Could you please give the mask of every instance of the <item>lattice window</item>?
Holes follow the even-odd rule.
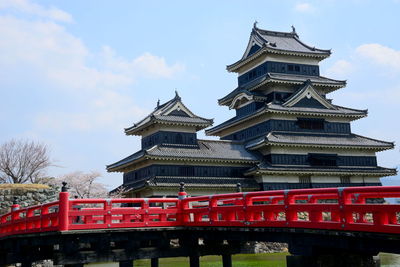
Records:
[[[311,176],[300,176],[299,179],[299,183],[304,184],[311,184]]]
[[[323,154],[309,154],[309,164],[313,166],[337,166],[337,155]]]
[[[319,130],[323,130],[324,128],[325,121],[322,119],[308,119],[298,118],[297,123],[300,129]]]
[[[349,184],[350,182],[350,176],[341,176],[340,179],[341,184]]]

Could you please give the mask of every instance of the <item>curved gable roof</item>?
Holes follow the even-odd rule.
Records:
[[[330,56],[332,50],[328,49],[319,49],[308,45],[301,41],[294,28],[292,32],[285,32],[271,31],[257,28],[254,24],[247,47],[244,54],[240,60],[232,64],[227,66],[228,71],[234,71],[243,64],[259,56],[263,53],[266,52],[282,54],[304,56],[320,58],[322,59]]]
[[[207,119],[196,115],[185,106],[181,100],[181,98],[176,91],[176,94],[174,98],[160,105],[158,101],[156,109],[143,119],[132,126],[124,129],[127,135],[140,135],[141,131],[145,129],[150,125],[155,123],[174,124],[181,125],[196,126],[197,130],[203,129],[213,124],[213,119]]]

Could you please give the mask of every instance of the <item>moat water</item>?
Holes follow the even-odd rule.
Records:
[[[286,257],[287,253],[270,253],[266,254],[251,254],[233,255],[233,267],[286,267]],[[188,258],[182,257],[178,258],[174,258],[160,259],[160,267],[189,267],[189,262]],[[400,255],[396,254],[392,254],[382,253],[380,255],[381,263],[381,267],[400,267]],[[215,256],[206,256],[200,258],[200,263],[202,267],[215,267],[222,266],[221,257]],[[95,264],[89,264],[84,266],[99,267],[119,267],[118,263],[99,263]],[[137,260],[134,264],[135,267],[150,267],[150,260]]]

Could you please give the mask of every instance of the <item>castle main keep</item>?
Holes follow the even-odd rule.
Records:
[[[180,182],[184,182],[189,195],[197,195],[234,192],[239,182],[244,191],[304,188],[382,185],[379,178],[397,174],[395,169],[381,167],[377,165],[376,152],[394,148],[394,143],[370,138],[351,132],[351,121],[367,117],[367,110],[359,110],[334,104],[328,97],[330,93],[346,86],[346,81],[336,80],[320,75],[319,62],[330,56],[331,51],[316,48],[303,43],[293,27],[291,32],[279,32],[260,29],[255,24],[251,32],[247,47],[241,59],[227,67],[227,71],[238,73],[238,86],[225,96],[218,100],[219,105],[235,110],[235,117],[213,127],[213,120],[205,118],[193,113],[183,102],[177,92],[174,98],[162,104],[158,103],[154,111],[142,120],[124,130],[127,135],[142,136],[141,150],[117,162],[106,166],[109,172],[123,172],[123,186],[130,197],[167,196],[175,196]],[[220,141],[197,139],[197,132],[204,129],[208,136],[218,136]]]

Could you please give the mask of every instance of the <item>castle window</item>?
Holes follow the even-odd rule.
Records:
[[[308,156],[309,164],[312,166],[337,166],[337,155],[335,154],[309,154]]]
[[[316,119],[302,118],[298,118],[297,123],[300,129],[319,130],[323,130],[324,128],[324,119]]]
[[[340,179],[340,183],[343,184],[350,184],[350,177],[348,176],[341,176]]]
[[[183,142],[183,138],[181,134],[179,132],[177,135],[176,133],[175,142],[177,144],[182,144]]]
[[[185,166],[183,167],[179,167],[179,175],[184,176],[194,176],[194,167],[192,166]]]
[[[299,179],[299,183],[304,184],[311,184],[311,176],[300,176]]]

